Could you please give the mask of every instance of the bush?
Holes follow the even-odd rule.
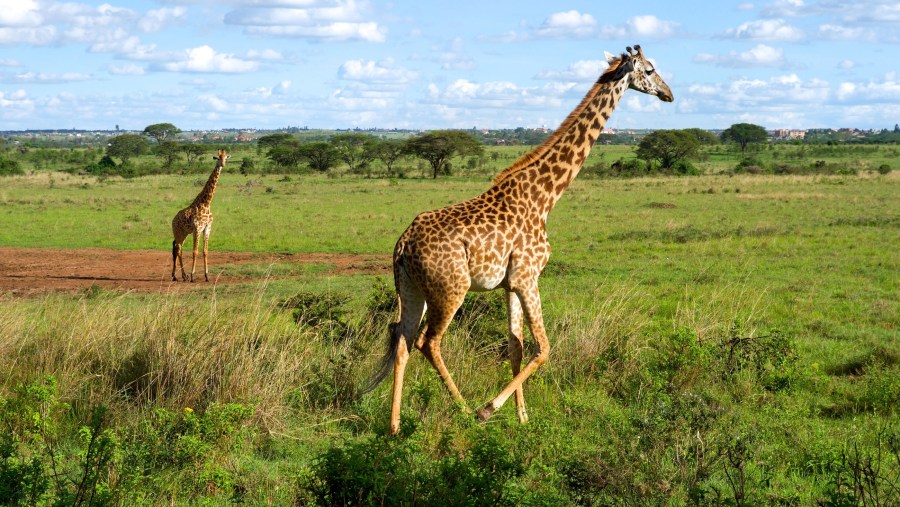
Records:
[[[0,159],[0,176],[19,175],[24,175],[25,173],[23,169],[20,166],[19,162],[14,160],[8,159]]]
[[[889,173],[892,171],[892,167],[888,164],[884,163],[886,164],[881,164],[877,169],[878,173],[884,175]]]
[[[673,165],[672,170],[674,174],[683,175],[699,175],[700,171],[689,161],[683,159],[678,161]]]
[[[764,172],[764,163],[756,157],[746,157],[737,164],[734,169],[734,173],[741,173],[758,174]]]

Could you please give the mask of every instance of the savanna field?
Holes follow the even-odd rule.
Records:
[[[389,255],[397,238],[418,213],[475,197],[524,147],[493,148],[481,163],[457,162],[455,175],[432,180],[421,166],[409,166],[402,176],[270,173],[255,148],[234,147],[212,205],[215,221],[210,241],[211,276],[243,277],[242,283],[198,283],[189,289],[110,290],[97,283],[78,290],[0,293],[0,505],[712,505],[883,506],[900,504],[900,289],[900,179],[896,146],[814,147],[784,145],[755,152],[756,164],[809,170],[733,172],[740,154],[721,146],[705,148],[696,162],[697,176],[597,177],[616,159],[635,156],[628,146],[599,146],[549,217],[547,228],[553,252],[540,284],[551,354],[524,386],[530,421],[520,426],[511,400],[484,424],[453,402],[432,367],[416,351],[406,372],[401,436],[387,437],[390,381],[362,396],[357,391],[381,359],[395,311]],[[197,194],[213,166],[207,158],[186,170],[131,178],[85,175],[81,147],[53,162],[22,161],[25,174],[0,177],[0,247],[160,250],[159,280],[170,277],[171,217]],[[480,407],[506,385],[511,375],[506,355],[506,312],[502,292],[469,295],[443,342],[445,360],[470,408]],[[324,262],[215,263],[220,253],[384,255],[384,270],[342,269]],[[137,168],[160,164],[148,155],[133,162]],[[255,171],[239,171],[241,159],[256,159]],[[529,334],[525,357],[535,350]]]

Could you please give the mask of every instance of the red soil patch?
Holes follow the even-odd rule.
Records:
[[[221,269],[230,265],[281,263],[321,263],[330,264],[335,267],[322,275],[345,274],[388,274],[391,269],[390,255],[316,254],[279,254],[213,251],[209,252],[210,282],[183,283],[171,281],[171,252],[155,250],[115,250],[99,248],[69,249],[0,247],[0,293],[11,293],[15,295],[28,295],[62,291],[74,291],[95,285],[112,290],[155,292],[207,288],[213,285],[253,282],[259,278],[230,274],[228,269]],[[203,280],[202,253],[198,260],[195,280]],[[189,250],[184,257],[186,271],[190,271],[191,255]]]

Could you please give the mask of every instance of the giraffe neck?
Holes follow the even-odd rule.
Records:
[[[537,206],[531,207],[545,218],[579,172],[612,112],[627,88],[627,80],[605,81],[601,78],[590,90],[576,109],[572,111],[559,128],[542,144],[519,159],[495,178],[493,186],[520,186],[525,198],[533,200]]]
[[[197,196],[193,202],[191,207],[208,207],[210,204],[216,189],[219,176],[223,167],[221,163],[217,163],[202,191]]]

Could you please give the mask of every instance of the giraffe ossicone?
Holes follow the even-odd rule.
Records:
[[[177,281],[176,272],[176,263],[180,265],[182,280],[187,281],[188,277],[185,271],[183,262],[182,247],[184,241],[188,235],[193,235],[193,254],[190,281],[193,282],[198,252],[199,236],[203,238],[204,279],[208,282],[208,245],[213,217],[210,206],[215,192],[220,174],[228,158],[227,150],[219,149],[213,158],[217,162],[204,187],[191,204],[177,213],[172,222],[173,238],[172,249],[172,281]]]
[[[389,326],[388,349],[378,369],[369,380],[363,391],[372,389],[393,371],[392,405],[390,419],[390,432],[399,433],[402,388],[405,369],[412,347],[419,349],[435,368],[453,398],[466,405],[441,357],[441,339],[467,292],[505,289],[507,297],[509,329],[508,349],[513,378],[498,395],[475,413],[481,420],[487,419],[514,394],[519,420],[524,423],[528,420],[522,386],[526,379],[549,358],[550,347],[543,321],[538,279],[549,258],[550,248],[545,228],[547,216],[581,168],[603,127],[625,91],[630,88],[672,102],[672,92],[643,54],[641,47],[636,45],[617,56],[608,55],[609,64],[582,101],[541,145],[525,154],[495,177],[492,185],[486,192],[466,202],[419,214],[399,238],[393,253],[393,272],[399,305],[398,320]],[[526,320],[539,350],[523,367],[523,326]],[[425,328],[418,332],[426,310],[428,317]]]

